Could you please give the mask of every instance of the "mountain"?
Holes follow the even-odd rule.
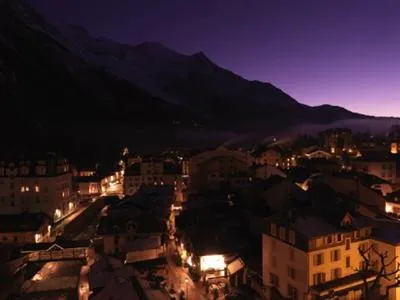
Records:
[[[40,141],[51,144],[63,139],[65,134],[71,140],[97,140],[97,144],[106,136],[110,140],[119,134],[115,128],[123,127],[138,130],[153,128],[174,129],[178,119],[181,126],[191,127],[202,121],[198,115],[182,106],[175,105],[153,96],[133,83],[106,71],[104,67],[90,64],[78,55],[72,52],[63,41],[61,32],[46,21],[26,4],[20,1],[0,0],[0,95],[3,107],[0,120],[3,136],[13,142],[28,141],[35,146]]]
[[[64,145],[91,142],[97,149],[105,139],[111,142],[120,138],[122,144],[131,139],[139,145],[141,140],[135,140],[133,132],[139,132],[153,144],[166,134],[186,131],[186,136],[201,129],[201,134],[208,137],[213,133],[232,131],[238,133],[271,130],[280,130],[286,127],[304,123],[328,123],[343,119],[362,118],[362,115],[352,113],[342,108],[329,106],[311,107],[302,104],[271,84],[247,80],[216,65],[202,52],[191,55],[180,54],[158,43],[148,42],[135,46],[121,44],[105,38],[92,38],[84,28],[73,26],[57,27],[50,24],[30,6],[19,0],[0,0],[0,96],[4,108],[0,120],[3,136],[13,142],[28,142],[36,148],[40,142],[51,144],[60,143]]]

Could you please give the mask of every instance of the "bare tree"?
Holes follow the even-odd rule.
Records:
[[[400,287],[400,276],[397,274],[400,270],[400,265],[396,261],[398,256],[389,259],[388,251],[380,252],[372,245],[366,249],[359,247],[358,250],[363,260],[363,264],[360,268],[356,268],[356,271],[360,273],[362,277],[364,289],[364,300],[370,300],[377,299],[382,279],[391,282],[386,288],[385,294],[381,295],[382,299],[389,299],[389,293],[392,288]],[[371,274],[376,276],[372,282],[367,282]],[[394,269],[390,270],[391,264],[395,264]]]

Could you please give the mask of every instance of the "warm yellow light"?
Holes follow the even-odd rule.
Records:
[[[23,186],[21,186],[21,192],[25,192],[25,187]]]
[[[391,154],[397,154],[398,152],[398,147],[397,143],[392,143],[391,146],[390,150]]]
[[[390,203],[386,203],[385,205],[385,209],[386,213],[393,213],[393,207]]]
[[[48,233],[52,232],[51,231],[52,226],[50,225],[48,225],[47,228]]]
[[[26,186],[25,189],[28,193],[29,190],[29,186]]]
[[[211,270],[209,269],[218,270],[224,270],[226,266],[225,262],[224,257],[223,255],[208,255],[206,256],[202,256],[200,259],[200,267],[202,271]]]
[[[335,148],[333,147],[331,147],[331,153],[334,154],[335,152]]]
[[[69,210],[72,210],[74,206],[73,202],[69,202],[68,205]]]
[[[35,237],[35,243],[39,243],[42,237],[42,235],[40,234],[35,234],[34,239]]]
[[[193,256],[189,256],[187,259],[187,263],[189,266],[193,266],[192,257]]]
[[[55,218],[60,218],[62,214],[61,210],[60,209],[56,209],[54,213]]]
[[[39,192],[40,190],[39,186],[37,184],[35,187],[35,192]]]

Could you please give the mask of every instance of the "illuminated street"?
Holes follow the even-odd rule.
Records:
[[[187,290],[188,294],[188,299],[208,299],[203,295],[205,295],[205,291],[200,282],[194,283],[188,274],[184,270],[182,267],[177,266],[175,261],[174,256],[176,252],[176,247],[174,242],[168,243],[167,254],[167,260],[169,269],[168,270],[168,285],[169,289],[173,284],[174,289],[178,292],[182,290],[186,293]]]
[[[80,208],[79,208],[74,212],[68,216],[63,219],[60,223],[56,224],[54,228],[52,228],[52,235],[53,241],[55,237],[59,235],[62,235],[63,232],[65,227],[66,226],[77,218],[88,206],[84,206]]]

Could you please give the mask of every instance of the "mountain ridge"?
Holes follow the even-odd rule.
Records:
[[[366,116],[350,112],[342,108],[329,106],[311,107],[300,103],[272,84],[247,80],[231,71],[218,66],[201,51],[188,55],[181,54],[156,42],[145,42],[135,46],[119,43],[106,38],[92,38],[86,29],[78,26],[70,27],[70,31],[50,24],[32,8],[21,0],[0,0],[0,44],[5,45],[0,48],[0,95],[6,106],[0,121],[8,129],[6,134],[18,141],[20,136],[32,136],[32,144],[37,144],[39,135],[48,142],[54,138],[61,139],[60,131],[72,137],[68,141],[76,142],[76,132],[84,130],[88,131],[106,127],[111,131],[122,126],[131,131],[151,129],[153,134],[158,130],[173,135],[185,130],[187,136],[192,129],[195,138],[195,131],[201,128],[203,136],[210,136],[217,131],[242,134],[248,132],[278,131],[304,123],[326,124],[343,119],[362,118]],[[129,140],[129,134],[124,134],[120,139]],[[17,124],[14,128],[8,124]]]

